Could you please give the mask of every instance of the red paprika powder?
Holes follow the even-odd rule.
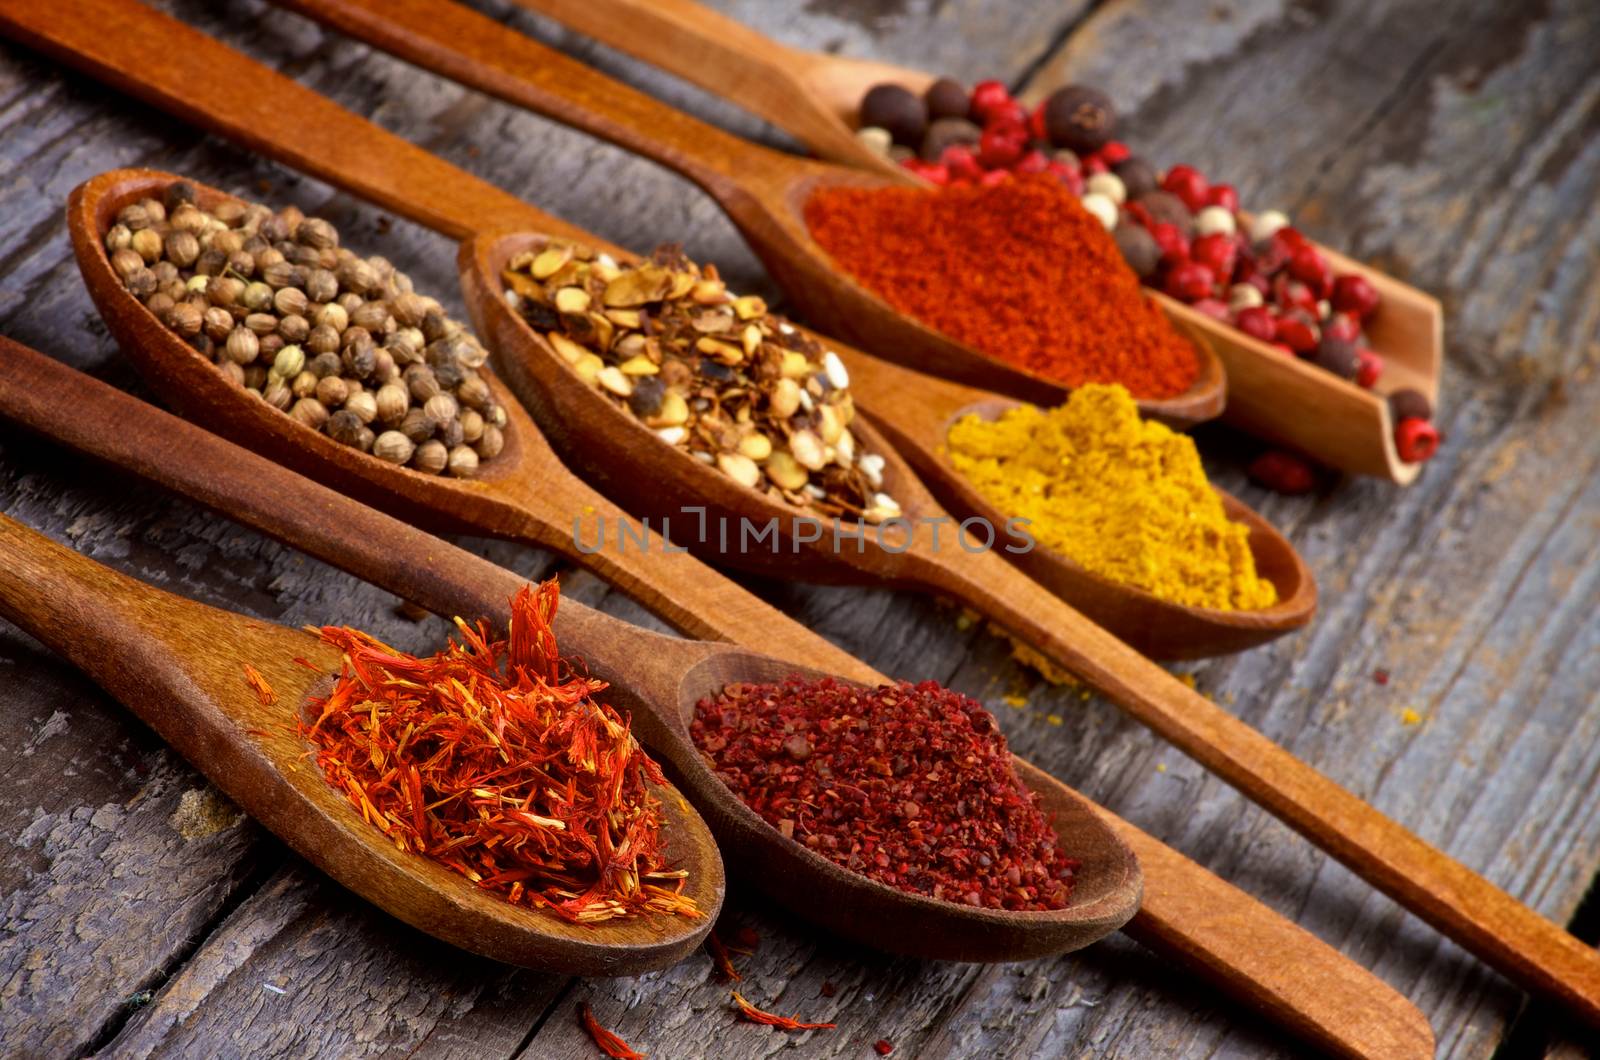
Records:
[[[718,697],[700,700],[691,727],[692,738],[719,778],[744,802],[782,833],[841,866],[904,891],[970,905],[1013,910],[1058,910],[1068,904],[1077,863],[1066,855],[1033,794],[1016,775],[1005,739],[993,717],[979,703],[932,682],[862,688],[827,678],[810,682],[796,677],[779,684],[729,684]]]
[[[1114,240],[1070,190],[1049,174],[1007,180],[996,185],[944,188],[822,188],[807,200],[803,214],[813,237],[846,272],[898,310],[982,352],[1070,386],[1093,382],[1122,384],[1137,397],[1166,398],[1184,393],[1200,371],[1196,351],[1144,295],[1138,278],[1126,264]]]

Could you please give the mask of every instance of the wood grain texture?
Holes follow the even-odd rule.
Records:
[[[1309,498],[1269,498],[1238,472],[1251,447],[1223,430],[1201,433],[1216,478],[1288,532],[1324,586],[1324,613],[1308,633],[1233,660],[1191,667],[1203,689],[1430,839],[1559,920],[1572,912],[1600,861],[1600,738],[1593,554],[1598,542],[1593,334],[1600,297],[1590,205],[1600,194],[1591,5],[1576,1],[1496,14],[1480,4],[1443,18],[1436,5],[1106,5],[1107,17],[1143,12],[1142,31],[1128,38],[1094,23],[1099,76],[1151,84],[1123,104],[1158,159],[1194,161],[1239,183],[1247,202],[1299,207],[1316,236],[1378,261],[1446,298],[1451,314],[1448,447],[1404,495],[1372,482],[1330,485]],[[1100,702],[1038,683],[983,631],[910,594],[751,580],[765,597],[886,672],[929,674],[988,701],[1020,752],[1233,879],[1378,971],[1430,1013],[1445,1057],[1488,1057],[1519,1010],[1520,995]],[[1295,1046],[1131,943],[1117,942],[1061,960],[994,970],[890,960],[811,936],[756,900],[735,909],[765,940],[744,966],[752,1000],[819,1018],[843,1013],[847,1026],[807,1036],[800,1055],[856,1057],[882,1035],[903,1055],[1290,1055]],[[101,862],[20,854],[13,839],[2,857],[52,902],[2,943],[6,991],[31,989],[12,969],[49,938],[63,961],[123,960],[119,976],[156,992],[138,1017],[172,1016],[139,1041],[144,1052],[317,1039],[348,1055],[375,1054],[372,996],[398,997],[396,1024],[421,1055],[456,1055],[477,1034],[487,1055],[593,1056],[570,1014],[576,993],[546,1009],[532,984],[463,988],[441,961],[418,968],[371,926],[317,910],[305,923],[334,925],[311,947],[281,891],[253,950],[271,955],[275,973],[310,981],[335,951],[351,981],[323,973],[307,1004],[330,1013],[325,1034],[246,977],[225,981],[235,935],[191,945],[131,931],[94,942],[57,933],[56,918],[102,897]],[[13,178],[0,184],[0,329],[137,390],[98,325],[69,258],[58,208],[72,185],[114,164],[155,164],[252,195],[256,181],[336,222],[351,241],[378,239],[419,284],[444,296],[455,288],[448,243],[194,134],[9,46],[0,45],[0,151]],[[694,256],[719,262],[743,290],[773,290],[710,202],[657,168],[442,83],[257,3],[184,1],[174,11],[394,129],[626,246],[684,235]],[[201,599],[290,623],[344,618],[412,650],[437,645],[443,626],[399,617],[389,596],[236,528],[6,431],[0,438],[0,506],[96,555]],[[709,1033],[756,1056],[781,1049],[779,1035],[734,1023],[704,957],[661,976],[584,987],[601,1018],[649,1053],[696,1055]],[[69,725],[36,751],[67,770],[101,762],[124,731],[151,755],[155,740],[39,648],[9,633],[10,681],[7,713],[45,720],[72,696]],[[907,4],[887,16],[836,3],[786,9],[771,30],[790,43],[931,66],[960,49],[938,19],[969,8]],[[29,996],[29,1031],[90,1044],[121,1026],[124,993],[83,996],[44,991]],[[1057,13],[996,11],[961,76],[1021,76],[1035,56],[1009,25]],[[6,812],[88,812],[110,800],[66,777],[46,800],[33,783],[4,784]],[[568,593],[640,622],[651,617],[586,574],[562,573]],[[150,798],[129,802],[122,834],[160,834],[172,809]],[[530,576],[550,570],[550,557],[511,545],[467,542]],[[152,890],[152,917],[205,925],[216,916]],[[203,860],[172,864],[186,890],[239,872]],[[673,83],[629,73],[723,123],[737,120]],[[876,20],[890,32],[876,54],[860,24]],[[274,865],[276,844],[252,837],[243,846]],[[825,979],[841,988],[826,1006],[815,995]],[[161,985],[192,967],[182,992]]]

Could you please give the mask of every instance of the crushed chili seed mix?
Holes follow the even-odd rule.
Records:
[[[492,641],[486,621],[474,628],[457,618],[461,640],[425,659],[394,650],[359,630],[325,626],[321,637],[344,652],[343,667],[329,696],[311,702],[313,720],[299,725],[328,781],[400,849],[434,859],[510,902],[540,908],[570,922],[585,923],[654,914],[696,917],[704,915],[683,891],[686,872],[669,867],[662,851],[663,813],[649,785],[666,783],[659,767],[637,744],[625,719],[597,697],[608,685],[579,674],[559,656],[551,624],[560,598],[554,579],[535,589],[527,586],[514,597],[508,639]]]
[[[768,310],[762,298],[731,293],[713,265],[699,266],[674,245],[661,246],[650,258],[627,266],[589,247],[568,241],[550,240],[513,258],[503,273],[508,304],[536,329],[580,378],[663,439],[742,484],[788,504],[826,516],[880,522],[898,516],[902,509],[883,489],[883,457],[862,451],[851,426],[855,417],[846,368],[837,355]]]
[[[930,682],[862,688],[828,678],[810,681],[794,677],[780,684],[732,684],[698,703],[690,731],[695,743],[719,778],[743,801],[783,834],[841,866],[904,891],[971,905],[1012,910],[1053,910],[1067,906],[1078,864],[1065,854],[1033,794],[1015,774],[1005,739],[991,715],[978,702]]]

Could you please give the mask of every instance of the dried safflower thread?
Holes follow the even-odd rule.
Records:
[[[995,185],[943,189],[823,187],[809,196],[803,211],[811,234],[841,268],[892,306],[948,336],[992,356],[1072,387],[1092,382],[1120,382],[1140,398],[1169,398],[1188,391],[1199,373],[1198,354],[1145,295],[1110,234],[1060,182],[1047,175],[1017,178]]]
[[[666,783],[659,767],[635,742],[627,720],[597,697],[609,686],[580,674],[559,656],[551,625],[559,600],[554,580],[514,596],[507,639],[491,640],[489,626],[456,620],[460,638],[432,657],[421,658],[396,651],[357,629],[324,627],[321,638],[344,652],[343,667],[329,696],[311,701],[314,721],[299,726],[327,780],[400,849],[429,857],[507,899],[580,924],[647,915],[703,916],[683,890],[686,872],[669,868],[662,850],[663,812],[651,786]]]
[[[718,469],[740,485],[817,515],[877,523],[901,515],[901,508],[884,489],[882,456],[866,452],[852,427],[856,416],[847,371],[837,354],[768,310],[762,298],[730,292],[713,265],[700,266],[674,245],[661,246],[649,259],[626,264],[579,243],[549,239],[514,257],[503,272],[507,300],[579,378],[665,442]]]
[[[646,1060],[646,1055],[633,1050],[620,1036],[601,1026],[594,1016],[587,1002],[580,1002],[577,1010],[580,1024],[603,1053],[614,1060]]]
[[[787,1017],[763,1011],[750,1003],[737,991],[732,991],[732,998],[740,1015],[748,1021],[785,1030],[833,1029],[838,1025],[834,1023],[811,1023],[799,1021],[797,1017]]]
[[[729,951],[716,932],[713,931],[707,935],[706,946],[713,961],[714,970],[719,980],[727,982],[740,981],[744,978],[733,965]]]
[[[1040,544],[1068,557],[1091,572],[1181,605],[1226,610],[1261,609],[1277,602],[1275,585],[1257,574],[1247,527],[1228,519],[1219,495],[1209,484],[1192,439],[1161,424],[1143,420],[1132,397],[1122,387],[1090,385],[1075,390],[1064,404],[1047,410],[1030,405],[1016,406],[992,420],[969,414],[953,424],[946,439],[950,462],[986,499],[1008,516],[1029,520],[1028,531]]]
[[[265,678],[255,667],[247,663],[243,667],[246,683],[256,695],[259,702],[262,706],[271,706],[277,702],[277,695]]]
[[[991,715],[977,702],[930,682],[863,688],[828,678],[812,681],[793,677],[779,684],[733,683],[697,704],[690,735],[712,769],[739,799],[787,837],[843,867],[903,891],[970,905],[1013,910],[1057,910],[1068,905],[1077,864],[1063,852],[1034,795],[1016,775],[1004,737]]]

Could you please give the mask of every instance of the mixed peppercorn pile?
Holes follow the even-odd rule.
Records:
[[[779,684],[730,684],[717,697],[700,700],[690,729],[694,741],[720,779],[744,802],[787,837],[848,869],[907,892],[970,905],[1011,910],[1052,910],[1068,905],[1077,865],[1062,849],[1035,796],[1015,774],[1005,739],[993,717],[978,702],[930,682],[863,688],[827,678],[811,682],[796,677]]]

